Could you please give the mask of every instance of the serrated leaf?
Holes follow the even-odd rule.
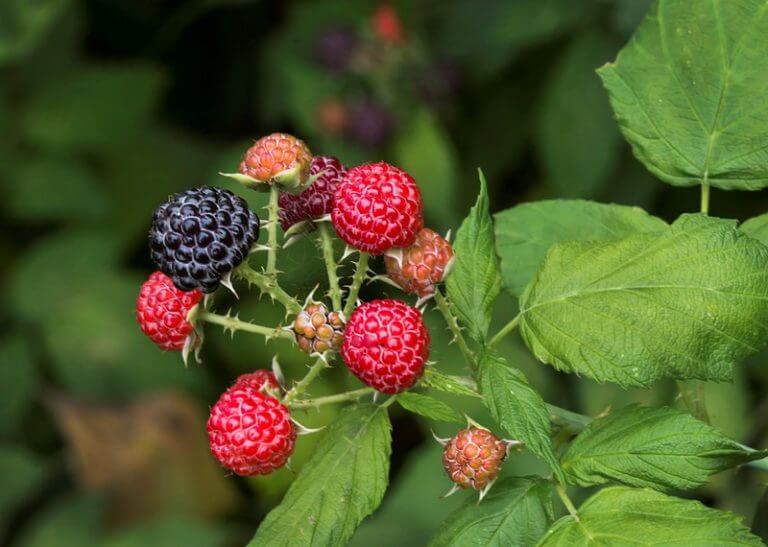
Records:
[[[429,547],[457,547],[480,546],[487,547],[528,546],[535,545],[554,518],[551,500],[551,484],[539,478],[523,478],[511,477],[502,480],[493,486],[489,494],[478,504],[474,497],[448,517],[438,533],[429,543]]]
[[[467,328],[469,333],[475,340],[482,341],[486,337],[491,318],[491,308],[500,291],[501,281],[498,262],[495,252],[492,220],[489,213],[487,186],[482,173],[480,173],[480,192],[475,204],[459,229],[454,243],[455,261],[453,270],[447,278],[445,283],[449,299],[459,318]]]
[[[548,200],[521,204],[494,215],[495,223],[496,247],[501,260],[501,269],[505,288],[516,295],[520,295],[539,269],[550,247],[556,243],[610,239],[614,239],[641,232],[657,232],[669,227],[664,221],[647,213],[640,208],[578,200]]]
[[[568,547],[618,545],[641,545],[645,546],[668,545],[734,545],[763,546],[762,542],[742,523],[740,518],[732,513],[709,508],[697,501],[672,497],[652,490],[623,487],[610,487],[602,490],[587,500],[578,510],[578,519],[569,515],[558,520],[539,543],[539,547]]]
[[[346,544],[363,518],[371,514],[380,504],[387,486],[391,448],[391,426],[386,409],[373,405],[357,405],[348,408],[330,425],[316,448],[314,457],[306,463],[286,494],[281,504],[267,515],[249,546],[340,546]]]
[[[560,244],[553,246],[536,278],[521,297],[521,335],[536,357],[560,370],[583,374],[599,381],[609,381],[624,386],[646,386],[657,379],[667,377],[725,381],[731,378],[733,364],[761,347],[768,336],[768,248],[736,229],[735,222],[698,215],[684,215],[661,234],[640,234],[613,241]]]
[[[768,451],[747,450],[712,427],[685,412],[670,408],[655,408],[630,405],[594,421],[574,440],[561,460],[563,468],[570,482],[584,487],[614,481],[632,486],[653,488],[658,490],[679,489],[690,489],[706,484],[709,475],[768,455]]]
[[[546,181],[552,186],[555,194],[561,197],[592,197],[603,184],[619,158],[619,147],[621,136],[612,117],[609,102],[601,91],[600,80],[594,73],[594,69],[611,59],[619,47],[607,35],[594,32],[587,32],[580,35],[570,44],[557,64],[553,77],[545,89],[542,97],[536,122],[536,151],[542,165]]]
[[[599,70],[621,128],[637,157],[655,174],[667,183],[683,186],[696,185],[706,181],[713,186],[725,189],[753,190],[768,186],[768,112],[764,99],[768,86],[768,62],[763,45],[768,29],[768,5],[762,0],[723,1],[657,0],[631,40],[614,61]]]
[[[465,421],[459,413],[443,402],[439,400],[429,396],[413,392],[403,392],[397,396],[397,402],[405,409],[409,411],[434,420],[457,423],[464,423]]]
[[[475,389],[474,380],[470,378],[466,377],[446,375],[439,372],[433,367],[426,367],[424,375],[420,381],[420,385],[432,388],[450,394],[477,397],[480,396]]]
[[[558,477],[564,481],[564,477],[553,448],[550,437],[550,423],[549,414],[543,399],[529,384],[524,374],[519,370],[508,365],[504,359],[494,353],[485,353],[478,359],[479,386],[486,405],[495,419],[513,439],[525,442],[527,448],[548,463]]]
[[[740,226],[741,230],[750,236],[762,242],[763,244],[768,245],[768,213],[766,213],[749,219],[743,222]]]

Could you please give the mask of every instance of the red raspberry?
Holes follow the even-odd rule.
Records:
[[[318,177],[311,186],[298,195],[281,192],[279,198],[279,217],[282,228],[286,230],[300,221],[316,219],[331,213],[333,204],[334,195],[338,186],[346,174],[346,169],[339,160],[333,157],[315,156],[311,162],[310,175]]]
[[[136,304],[136,315],[141,330],[155,343],[164,350],[182,350],[188,337],[193,332],[193,325],[187,320],[187,316],[190,311],[202,298],[202,293],[198,290],[185,292],[176,288],[170,278],[161,272],[157,271],[151,274],[147,281],[142,285]]]
[[[266,475],[285,465],[294,449],[297,433],[291,420],[289,410],[275,398],[265,394],[239,381],[223,394],[211,410],[207,425],[210,450],[223,466],[239,475]]]
[[[312,156],[310,150],[303,141],[291,135],[283,133],[274,133],[256,141],[252,147],[247,150],[239,168],[239,172],[258,181],[267,183],[280,182],[289,182],[289,186],[295,188],[303,186],[309,178],[309,173]],[[283,177],[291,181],[281,181]]]
[[[507,454],[507,444],[488,430],[472,426],[466,429],[461,430],[446,443],[443,454],[443,464],[446,472],[451,480],[462,488],[472,488],[476,490],[482,490],[496,479],[501,469],[501,465]]]
[[[268,391],[272,391],[276,393],[280,392],[280,385],[274,373],[268,370],[258,369],[253,372],[240,375],[236,380],[234,385],[238,387],[250,387],[262,393],[267,393]]]
[[[379,6],[374,14],[372,22],[373,29],[376,36],[383,41],[395,44],[400,43],[404,40],[404,33],[401,21],[398,14],[392,6],[388,4],[383,4]]]
[[[418,231],[423,227],[423,204],[420,192],[412,177],[403,171],[384,162],[360,166],[350,169],[336,192],[332,215],[332,220],[337,233],[349,245],[362,251],[380,255],[394,247],[407,247],[414,242]]]
[[[453,250],[449,242],[430,229],[424,228],[417,235],[416,240],[410,247],[403,249],[401,261],[389,255],[384,258],[388,276],[408,293],[412,293],[422,297],[434,294],[434,286],[442,281],[454,256]]]
[[[397,393],[413,386],[423,373],[424,366],[429,356],[429,333],[418,310],[398,300],[375,300],[359,306],[351,316],[346,328],[341,352],[345,363],[352,373],[369,386],[388,394]]]

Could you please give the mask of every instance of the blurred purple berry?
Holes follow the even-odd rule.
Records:
[[[392,114],[381,104],[370,100],[366,100],[351,105],[348,111],[347,126],[347,136],[354,142],[365,147],[377,147],[383,145],[390,137],[394,128],[395,120]]]
[[[442,61],[433,64],[420,72],[416,78],[418,90],[423,99],[428,102],[434,102],[452,98],[458,93],[461,82],[461,75],[458,68],[454,63],[447,61]]]
[[[352,58],[358,48],[359,42],[358,37],[353,29],[346,27],[333,27],[322,30],[318,35],[315,42],[314,53],[316,61],[322,66],[333,71],[338,71],[346,69],[349,65]]]

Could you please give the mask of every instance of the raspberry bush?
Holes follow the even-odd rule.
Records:
[[[455,424],[453,436],[441,440],[447,487],[479,491],[480,504],[474,499],[451,516],[433,539],[432,545],[615,545],[683,543],[693,545],[762,544],[734,514],[684,498],[681,491],[706,485],[710,475],[745,464],[765,469],[767,453],[732,441],[710,425],[701,381],[731,381],[736,363],[764,345],[768,331],[768,253],[765,215],[743,223],[710,216],[710,190],[752,190],[768,186],[768,165],[762,125],[766,72],[755,68],[744,42],[764,35],[765,5],[757,0],[713,3],[711,14],[689,0],[659,0],[615,62],[598,69],[621,130],[644,166],[666,184],[700,187],[700,209],[668,223],[635,208],[570,199],[526,203],[492,215],[483,173],[475,206],[457,228],[454,242],[426,227],[419,181],[395,165],[382,161],[346,168],[331,156],[314,156],[298,138],[277,132],[255,142],[231,178],[250,190],[270,192],[263,221],[229,190],[203,186],[172,197],[155,211],[149,238],[150,253],[158,269],[141,289],[136,311],[142,330],[164,350],[204,350],[203,332],[212,325],[285,341],[312,358],[304,377],[284,378],[276,364],[254,363],[254,372],[239,377],[211,408],[207,429],[211,451],[226,471],[242,475],[267,474],[286,465],[304,433],[322,435],[311,458],[299,471],[284,499],[258,528],[251,545],[345,545],[363,519],[377,509],[386,491],[390,466],[392,405],[437,421]],[[544,401],[504,349],[503,339],[516,331],[535,359],[560,371],[624,387],[648,388],[660,381],[674,380],[685,409],[637,405],[588,417]],[[316,239],[327,275],[320,291],[297,297],[283,283],[278,261],[282,244],[298,236]],[[286,312],[283,324],[265,325],[220,311],[215,291],[222,285],[234,292],[255,288]],[[449,375],[429,359],[431,337],[423,315],[439,313],[465,359],[466,375]],[[363,383],[345,392],[318,395],[314,382],[327,368],[343,366]],[[345,405],[341,413],[318,434],[299,424],[293,413],[326,405]],[[538,458],[548,471],[520,477],[505,471],[523,450]],[[376,14],[378,38],[396,43],[407,39],[391,12]],[[384,280],[402,289],[394,298],[360,301],[362,285]],[[459,397],[481,399],[493,421],[482,425],[464,413]],[[578,506],[570,497],[582,486],[595,492]],[[515,309],[497,304],[502,290],[517,299]],[[491,333],[492,314],[506,315],[506,326]],[[260,224],[267,229],[266,243],[257,243]],[[563,516],[555,520],[554,500]]]

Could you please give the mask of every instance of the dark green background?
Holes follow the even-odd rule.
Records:
[[[288,347],[240,334],[231,339],[209,327],[201,365],[185,368],[176,354],[163,354],[141,335],[132,313],[140,282],[152,271],[144,238],[154,207],[170,193],[199,184],[233,185],[216,172],[233,170],[252,138],[281,129],[303,137],[315,153],[337,155],[348,164],[384,159],[411,171],[423,190],[428,225],[441,231],[457,228],[477,193],[476,167],[486,171],[494,212],[524,201],[555,197],[579,197],[641,206],[668,220],[698,208],[698,190],[673,188],[653,179],[633,157],[618,131],[594,69],[613,58],[648,8],[647,0],[459,0],[394,2],[405,26],[406,42],[387,46],[370,29],[375,2],[264,2],[239,0],[0,0],[0,279],[4,297],[0,312],[0,541],[16,546],[211,546],[244,544],[293,478],[289,470],[251,481],[224,475],[208,455],[204,431],[205,411],[238,373],[268,366],[277,347],[288,376],[300,376],[307,359]],[[466,493],[439,500],[449,486],[428,429],[449,435],[454,428],[395,412],[392,487],[380,510],[359,529],[353,545],[422,545]],[[675,390],[663,381],[652,390],[622,390],[559,374],[533,361],[514,335],[503,343],[503,352],[552,403],[591,414],[632,402],[672,402]],[[764,447],[767,426],[765,354],[739,367],[735,384],[706,386],[712,422],[735,440]],[[329,135],[318,121],[318,109],[330,100],[346,105],[370,101],[389,111],[392,132],[381,145],[364,146],[354,138]],[[766,477],[748,469],[721,474],[692,495],[711,505],[742,513],[750,523]],[[325,276],[312,244],[301,242],[279,257],[290,292],[304,294]],[[356,35],[361,48],[352,69],[331,71],[317,63],[315,50],[321,33],[340,26]],[[711,214],[744,219],[767,210],[765,193],[714,192]],[[443,370],[461,373],[464,367],[437,314],[429,313],[433,355]],[[243,318],[276,325],[283,318],[269,303],[244,294],[238,303],[226,295],[218,300],[219,311],[235,305]],[[357,385],[341,368],[323,376],[316,393],[336,391]],[[504,473],[524,474],[545,470],[529,456],[513,456]],[[473,402],[457,398],[448,401],[487,425],[491,419]],[[335,410],[299,416],[308,426],[327,423]],[[497,325],[509,319],[515,305],[511,297],[501,297]],[[294,469],[311,453],[312,437],[300,439]],[[368,287],[363,295],[399,294],[390,288]],[[249,194],[253,207],[264,205],[263,195]]]

